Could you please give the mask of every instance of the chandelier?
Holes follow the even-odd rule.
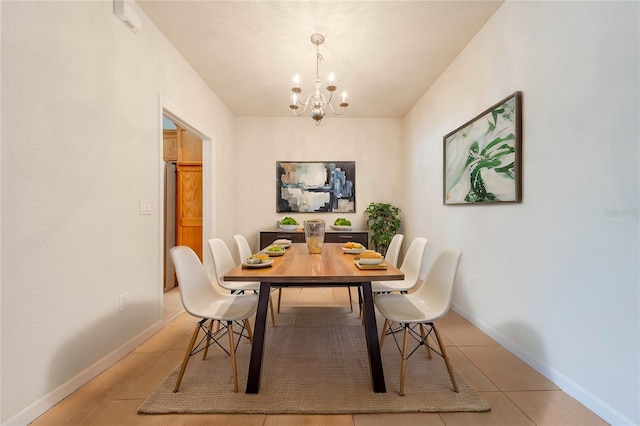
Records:
[[[291,89],[293,93],[292,97],[292,101],[289,106],[295,116],[300,116],[309,108],[311,112],[311,117],[315,120],[316,126],[319,126],[321,121],[325,115],[325,109],[328,107],[335,115],[341,115],[349,104],[346,101],[346,92],[342,92],[342,101],[339,105],[341,109],[337,112],[331,103],[333,94],[337,88],[334,82],[334,76],[332,72],[329,76],[329,84],[326,88],[328,95],[328,99],[319,87],[323,84],[319,77],[319,64],[324,59],[319,51],[319,45],[323,44],[325,39],[323,35],[315,33],[311,36],[310,40],[316,47],[316,79],[312,81],[315,88],[315,93],[309,94],[304,102],[300,102],[299,95],[303,92],[299,85],[300,79],[297,73],[294,78],[295,86]],[[304,107],[299,113],[300,106]]]

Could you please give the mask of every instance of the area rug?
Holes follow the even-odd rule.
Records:
[[[260,394],[244,394],[251,345],[246,340],[240,343],[237,353],[240,392],[234,394],[230,360],[218,347],[212,347],[205,361],[199,354],[191,358],[178,393],[173,392],[179,368],[175,369],[139,408],[138,412],[147,414],[178,413],[340,414],[418,412],[486,411],[491,407],[455,372],[459,393],[454,393],[443,359],[435,354],[430,360],[422,347],[407,362],[405,396],[398,396],[399,384],[400,354],[392,338],[387,338],[382,353],[387,393],[374,393],[372,388],[363,326],[355,314],[341,308],[305,308],[290,308],[277,315],[277,327],[267,326]]]

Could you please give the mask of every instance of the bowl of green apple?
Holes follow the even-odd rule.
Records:
[[[298,229],[300,225],[299,224],[294,218],[290,217],[285,217],[285,218],[281,220],[278,224],[279,229],[283,230],[284,231],[294,231]]]
[[[337,218],[334,223],[334,224],[330,226],[332,229],[340,231],[349,231],[353,228],[352,227],[351,221],[345,218]]]

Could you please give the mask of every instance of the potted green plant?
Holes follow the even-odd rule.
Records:
[[[371,243],[377,251],[384,255],[394,235],[400,230],[401,222],[399,217],[400,209],[389,203],[370,203],[364,212],[368,214],[367,224],[373,232],[371,239]]]

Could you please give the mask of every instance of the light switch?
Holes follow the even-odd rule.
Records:
[[[149,200],[140,200],[139,203],[139,214],[142,215],[150,215],[152,214],[151,207],[151,201]]]

